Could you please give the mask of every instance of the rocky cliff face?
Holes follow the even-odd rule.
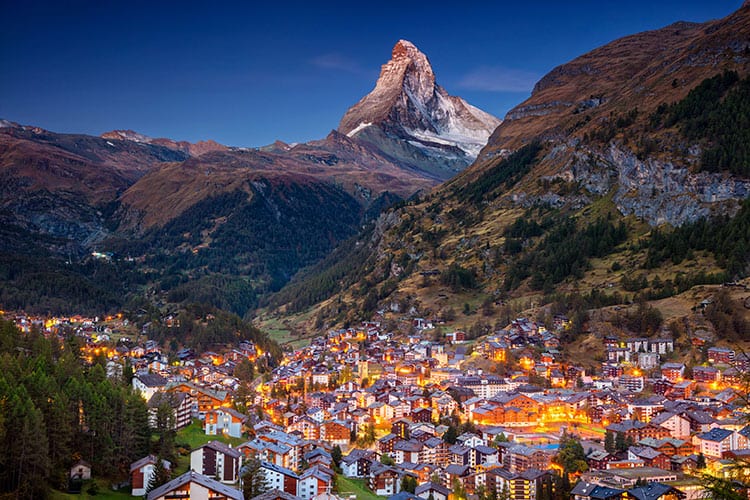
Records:
[[[542,204],[558,207],[567,206],[576,209],[586,206],[596,197],[613,192],[612,200],[620,213],[626,216],[633,215],[653,226],[665,224],[676,226],[702,218],[724,213],[733,214],[739,207],[739,201],[750,196],[750,181],[725,174],[692,171],[689,167],[654,157],[641,159],[624,145],[614,142],[604,149],[586,147],[575,141],[554,146],[540,163],[561,165],[560,171],[552,175],[542,177],[543,181],[561,181],[578,184],[585,192],[564,195],[520,189],[511,194],[510,199],[513,204],[526,207]]]
[[[726,70],[736,71],[742,76],[750,74],[750,6],[744,4],[739,10],[722,19],[701,23],[678,22],[663,28],[618,39],[553,69],[536,84],[531,97],[510,111],[491,137],[468,176],[477,176],[503,156],[534,139],[546,142],[548,151],[531,177],[575,181],[590,194],[603,195],[615,188],[614,203],[623,215],[634,215],[653,225],[668,223],[676,226],[715,213],[733,213],[748,194],[748,181],[724,175],[699,172],[700,144],[687,144],[677,131],[658,132],[649,126],[649,116],[660,104],[680,101],[702,81]],[[569,202],[576,206],[583,202],[580,196],[561,196],[543,192],[528,182],[507,197],[525,206],[538,201],[560,206]],[[617,127],[616,122],[628,113],[633,113],[632,125]],[[641,144],[649,141],[655,146],[646,154]],[[613,131],[609,135],[600,133],[608,127]]]
[[[497,118],[469,104],[459,97],[451,96],[437,84],[433,70],[426,56],[410,42],[401,39],[393,48],[391,60],[383,66],[375,88],[348,111],[341,120],[338,130],[342,133],[376,145],[380,150],[409,167],[419,169],[439,179],[446,179],[465,167],[474,160],[492,132],[501,123]]]

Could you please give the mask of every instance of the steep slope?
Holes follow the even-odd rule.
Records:
[[[700,24],[679,22],[661,29],[625,37],[596,49],[554,69],[537,83],[531,97],[510,111],[503,122],[494,132],[471,173],[455,182],[460,184],[490,168],[501,157],[534,139],[544,140],[554,152],[542,159],[536,173],[551,180],[578,183],[590,194],[599,195],[615,190],[614,201],[621,213],[637,215],[653,225],[665,223],[677,225],[723,211],[737,211],[736,200],[744,198],[750,185],[743,180],[728,177],[723,173],[707,173],[718,169],[700,165],[702,153],[710,144],[680,135],[680,126],[663,128],[654,125],[653,115],[659,107],[683,99],[701,82],[724,71],[737,71],[741,78],[750,72],[750,5],[746,4],[726,18]],[[513,193],[526,201],[550,198],[549,192],[531,185]],[[553,198],[555,203],[565,203],[565,199]]]
[[[340,123],[338,130],[343,134],[360,139],[375,145],[382,151],[407,166],[421,170],[427,174],[441,180],[448,179],[473,161],[493,130],[500,124],[500,120],[481,110],[472,106],[459,97],[451,96],[437,84],[432,68],[426,56],[411,43],[400,39],[393,48],[391,60],[384,65],[374,89],[346,112]]]
[[[554,299],[563,311],[571,304],[598,306],[632,302],[637,296],[662,299],[695,285],[746,276],[749,244],[747,235],[750,181],[711,163],[705,152],[720,148],[728,135],[734,141],[748,133],[747,77],[750,72],[750,6],[746,5],[726,18],[701,24],[677,23],[669,27],[616,40],[550,72],[537,84],[533,96],[510,112],[472,166],[427,195],[383,215],[370,230],[348,245],[348,250],[303,275],[270,300],[271,307],[290,313],[306,311],[305,318],[317,318],[316,324],[340,324],[377,315],[390,320],[406,312],[426,317],[455,317],[462,308],[461,326],[486,325],[517,310]],[[685,225],[685,230],[656,232],[654,225]],[[702,223],[697,220],[714,214],[725,216]]]
[[[155,164],[185,160],[186,154],[163,146],[120,141],[115,142],[90,136],[70,134],[58,134],[35,127],[22,126],[4,121],[0,133],[0,205],[5,226],[11,225],[30,232],[56,239],[56,246],[63,245],[65,253],[81,253],[94,242],[102,239],[107,232],[107,212],[111,203]]]
[[[284,148],[280,146],[270,150],[243,150],[215,151],[155,170],[128,189],[122,196],[119,215],[121,231],[141,231],[154,227],[161,227],[203,199],[223,193],[235,191],[241,186],[254,181],[283,179],[287,184],[296,182],[302,186],[330,184],[340,189],[365,209],[382,194],[387,192],[404,199],[416,191],[432,187],[434,183],[418,173],[404,170],[370,145],[347,137],[334,131],[326,139]]]

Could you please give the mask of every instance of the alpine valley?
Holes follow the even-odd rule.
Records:
[[[540,52],[561,33],[566,43],[588,43],[625,26],[646,26],[677,9],[699,20],[720,2],[599,2],[595,9],[570,3],[472,2],[443,9],[411,3],[218,2],[213,5],[93,2],[11,2],[0,38],[2,109],[59,124],[71,119],[121,128],[96,136],[55,132],[0,119],[0,499],[84,498],[291,500],[749,500],[750,483],[750,0],[721,20],[679,23],[614,40],[549,71],[502,120],[447,92],[428,59],[411,41],[397,40],[372,89],[343,114],[336,129],[318,141],[249,147],[151,137],[129,129],[163,123],[192,135],[198,122],[219,134],[266,134],[275,126],[302,135],[308,118],[358,98],[340,89],[376,79],[358,61],[370,61],[372,46],[402,27],[435,43],[452,62],[439,71],[444,85],[473,90],[471,102],[531,88],[518,74],[498,76],[498,67],[524,67],[526,55],[538,51],[547,69],[567,58]],[[231,115],[277,117],[247,123],[237,127]],[[478,60],[503,53],[511,62]]]

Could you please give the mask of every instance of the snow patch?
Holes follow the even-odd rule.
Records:
[[[372,123],[370,122],[361,122],[359,125],[346,134],[350,138],[360,131],[372,125]]]

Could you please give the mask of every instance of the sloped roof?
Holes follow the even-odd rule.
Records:
[[[646,486],[633,488],[628,491],[628,495],[638,500],[656,500],[674,489],[673,487],[660,483],[651,483]]]
[[[147,496],[147,500],[152,500],[160,497],[190,482],[194,482],[209,489],[219,492],[227,498],[231,500],[244,500],[243,492],[219,482],[209,477],[194,471],[189,471],[180,476],[151,491]]]

